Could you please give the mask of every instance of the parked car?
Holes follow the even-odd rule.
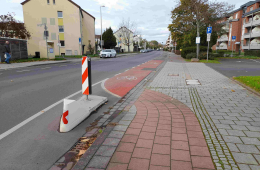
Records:
[[[157,49],[157,51],[160,51],[160,49]]]
[[[139,53],[145,53],[147,51],[143,49],[139,51],[141,52]]]
[[[117,54],[115,50],[113,49],[104,49],[106,50],[102,50],[100,53],[100,58],[104,58],[103,57],[105,58],[110,57],[116,57]]]

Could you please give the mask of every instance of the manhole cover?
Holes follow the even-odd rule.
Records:
[[[179,76],[179,74],[168,74],[168,76]]]
[[[200,84],[199,80],[186,80],[186,84],[189,85],[200,85]]]

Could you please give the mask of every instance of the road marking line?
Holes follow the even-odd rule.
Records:
[[[125,72],[129,70],[128,68],[126,71],[125,69]]]
[[[105,88],[105,81],[109,79],[108,78],[102,82],[101,87],[108,93],[116,97],[121,98],[121,97],[111,92]]]
[[[134,68],[136,67],[131,67]]]
[[[119,74],[115,74],[114,76],[120,75],[122,73],[117,73]]]
[[[68,65],[61,65],[58,67],[63,67]]]
[[[22,70],[20,71],[15,71],[18,72],[26,72],[31,70]]]
[[[54,107],[63,102],[63,99],[53,104],[39,112],[25,120],[12,128],[5,132],[0,135],[0,140],[1,140],[7,136],[14,132],[23,126],[36,118],[49,110]],[[82,90],[79,91],[65,98],[66,99],[70,98],[82,92]],[[92,85],[92,87],[101,83],[104,81],[105,81],[109,78],[107,78]]]

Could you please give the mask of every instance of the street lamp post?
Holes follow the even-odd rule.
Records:
[[[101,52],[102,50],[102,45],[103,47],[102,40],[102,16],[101,7],[106,7],[103,5],[101,6],[100,7],[101,22]]]

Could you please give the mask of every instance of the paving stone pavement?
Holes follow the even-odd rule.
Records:
[[[179,56],[169,53],[171,63],[168,61],[164,67],[149,86],[149,89],[160,92],[176,99],[177,99],[187,105],[190,109],[194,111],[200,123],[209,148],[217,169],[240,169],[244,170],[249,169],[256,170],[260,170],[260,98],[221,74],[202,63],[185,63]],[[185,81],[187,79],[197,79],[202,85],[187,85]],[[169,74],[176,75],[180,76],[169,76]]]

